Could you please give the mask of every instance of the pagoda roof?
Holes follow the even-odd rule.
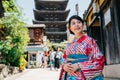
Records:
[[[45,30],[46,25],[44,24],[35,24],[31,25],[28,25],[25,27],[30,28],[44,28]]]
[[[33,20],[33,24],[67,24],[69,22],[67,21],[41,21]]]
[[[53,11],[47,10],[48,11],[44,10],[39,10],[35,9],[33,10],[35,14],[43,14],[47,13],[45,14],[51,13],[55,13],[60,14],[69,13],[71,11],[69,10],[57,10]]]
[[[68,0],[34,0],[35,4],[35,8],[39,10],[46,10],[51,8],[54,9],[65,10],[68,2]],[[61,7],[61,5],[62,5],[62,6]]]
[[[59,11],[50,11],[40,10],[42,11],[34,9],[34,16],[36,20],[40,20],[41,18],[44,19],[42,18],[46,19],[44,18],[50,18],[56,16],[58,17],[56,18],[59,18],[61,20],[66,20],[70,11],[71,10]],[[50,15],[51,15],[51,16],[50,17]]]

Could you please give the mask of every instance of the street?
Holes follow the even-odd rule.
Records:
[[[41,69],[43,68],[38,68],[34,69],[27,69],[24,71],[13,76],[8,77],[4,80],[58,80],[59,74],[60,71],[58,70],[59,71],[53,70],[49,70],[49,68]]]
[[[59,74],[60,70],[56,71],[57,70],[51,70],[48,68],[43,68],[45,69],[41,68],[38,68],[34,69],[27,69],[20,73],[16,74],[12,76],[7,77],[5,80],[58,80],[59,76]],[[120,79],[112,78],[104,78],[104,80],[120,80]]]

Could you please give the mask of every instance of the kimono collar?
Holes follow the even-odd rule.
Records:
[[[86,39],[86,35],[82,35],[79,39],[75,40],[74,38],[73,42],[81,43],[82,41]]]

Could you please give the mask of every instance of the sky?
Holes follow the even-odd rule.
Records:
[[[23,21],[25,22],[29,25],[33,24],[32,21],[34,18],[33,9],[35,9],[34,0],[17,0],[16,5],[22,8],[22,11],[21,11],[25,20]],[[70,12],[67,19],[68,20],[70,16],[74,15],[75,13],[76,15],[75,6],[77,3],[79,7],[79,16],[83,18],[83,14],[86,9],[87,11],[87,9],[89,5],[91,0],[69,0],[67,6],[66,10],[69,10],[70,8]]]

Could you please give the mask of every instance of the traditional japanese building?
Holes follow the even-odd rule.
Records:
[[[101,51],[104,55],[106,60],[105,59],[104,75],[105,77],[120,78],[120,68],[119,70],[120,64],[120,15],[119,17],[120,11],[120,4],[119,6],[120,0],[91,0],[91,2],[87,10],[84,15],[84,20],[85,20],[87,25],[87,29],[88,35],[94,38],[98,44],[99,47]]]
[[[30,42],[29,43],[27,47],[26,46],[27,53],[26,51],[27,57],[27,63],[28,61],[27,67],[29,68],[33,68],[40,67],[41,62],[41,58],[44,53],[45,49],[44,51],[45,47],[43,39],[45,34],[45,27],[47,27],[43,24],[35,24],[33,25],[28,25],[27,27],[29,31]]]
[[[66,26],[67,22],[66,20],[70,10],[66,10],[66,5],[67,7],[68,0],[34,0],[35,2],[35,9],[33,10],[34,12],[34,17],[35,19],[33,20],[33,24],[45,24],[46,26],[46,35],[49,40],[54,43],[55,42],[61,42],[65,40],[67,40],[67,31],[66,33],[67,28]]]

